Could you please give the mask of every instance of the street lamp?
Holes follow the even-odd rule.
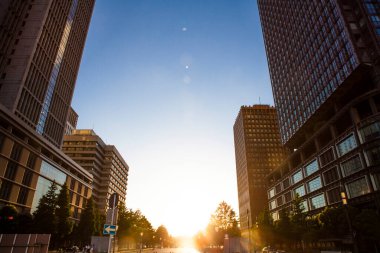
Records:
[[[248,235],[248,253],[250,253],[251,242],[250,229],[249,215],[249,211],[248,208],[246,212],[247,214],[248,230],[249,234]]]
[[[141,239],[140,237],[140,253],[142,252],[142,244],[143,232],[141,232],[140,235]]]
[[[352,222],[348,211],[348,202],[345,190],[343,186],[341,184],[341,196],[343,207],[348,225],[350,234],[351,234],[353,246],[353,251],[354,253],[358,253],[358,247],[356,241],[356,234],[352,226]]]

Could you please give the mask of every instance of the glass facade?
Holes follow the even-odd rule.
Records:
[[[56,57],[54,62],[53,69],[50,76],[48,88],[46,93],[36,129],[39,134],[43,134],[45,125],[47,119],[50,106],[53,96],[54,91],[58,78],[58,76],[63,58],[65,50],[66,49],[69,36],[71,30],[74,17],[78,4],[78,0],[73,0],[66,22],[63,35],[61,39]]]
[[[275,105],[280,115],[279,119],[283,143],[287,142],[297,131],[334,92],[359,64],[354,45],[347,33],[345,21],[341,14],[339,5],[334,1],[294,1],[272,0],[259,0],[258,2],[272,84]]]
[[[347,183],[347,188],[349,196],[349,198],[352,198],[360,196],[365,194],[370,193],[370,191],[369,186],[365,177],[363,177],[349,183]]]
[[[375,165],[380,164],[380,146],[375,146],[365,151],[366,156],[368,163],[368,165],[372,166]]]
[[[309,211],[307,200],[303,200],[305,201],[301,202],[301,206],[303,207],[304,210],[302,211],[305,212]]]
[[[355,155],[355,156],[341,163],[342,174],[345,176],[348,176],[362,169],[363,168],[360,157],[359,155]]]
[[[272,190],[271,188],[268,194],[269,198],[270,198],[274,197],[275,193],[275,191],[273,187]]]
[[[312,192],[321,188],[322,186],[321,178],[319,176],[317,177],[316,178],[312,180],[307,183],[308,191],[308,192]]]
[[[36,189],[33,200],[31,208],[31,213],[33,213],[36,209],[39,203],[39,201],[44,194],[46,194],[53,181],[57,182],[57,191],[59,191],[60,187],[59,185],[63,185],[66,181],[66,174],[65,174],[50,164],[44,161],[42,161],[40,172],[40,174],[44,176],[39,176],[37,183]]]
[[[303,178],[302,171],[300,170],[298,171],[294,174],[293,173],[292,178],[293,184],[294,184],[302,180]]]
[[[352,134],[346,138],[337,145],[337,148],[339,156],[342,156],[352,150],[357,147],[357,145],[356,140],[353,134]]]
[[[308,164],[305,168],[305,175],[308,176],[312,174],[318,170],[319,168],[317,160],[315,158],[315,160]]]
[[[300,186],[294,190],[294,193],[299,195],[299,197],[301,197],[305,195],[306,193],[304,185],[302,185]]]
[[[380,122],[373,122],[373,123],[362,128],[359,131],[362,142],[365,142],[371,140],[380,136]]]
[[[274,201],[271,201],[269,206],[270,208],[270,210],[275,209],[277,207],[275,199]]]
[[[318,195],[310,199],[311,210],[317,209],[326,206],[326,202],[325,199],[324,194],[319,194],[321,195]]]

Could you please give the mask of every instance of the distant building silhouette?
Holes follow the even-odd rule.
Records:
[[[284,150],[281,143],[277,118],[276,109],[268,105],[254,105],[252,106],[242,106],[236,120],[234,127],[234,137],[236,166],[238,191],[240,224],[243,234],[247,232],[247,228],[252,228],[260,212],[267,208],[267,190],[266,177],[281,164],[285,157]]]
[[[129,167],[114,145],[106,145],[101,138],[92,130],[80,129],[76,130],[73,130],[72,134],[64,136],[64,140],[62,150],[83,168],[93,175],[93,188],[92,195],[95,203],[103,214],[108,208],[108,200],[111,194],[115,192],[119,194],[119,200],[125,204]]]

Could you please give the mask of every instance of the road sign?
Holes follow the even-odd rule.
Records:
[[[106,219],[106,224],[115,225],[116,225],[118,218],[118,209],[117,207],[115,208],[109,209],[107,210]],[[112,219],[113,216],[113,221]]]
[[[109,234],[110,235],[115,235],[116,233],[117,227],[116,225],[104,224],[103,233],[105,235]]]
[[[119,198],[119,195],[116,193],[114,193],[110,196],[109,201],[109,207],[112,208],[117,207]]]

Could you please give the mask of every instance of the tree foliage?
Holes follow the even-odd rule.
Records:
[[[39,233],[56,234],[56,229],[57,219],[55,213],[57,202],[57,186],[54,181],[49,188],[47,193],[41,197],[41,198],[35,212],[33,213],[34,219],[34,232]]]
[[[81,245],[87,245],[91,243],[91,236],[95,235],[95,234],[97,230],[95,217],[95,208],[94,203],[92,197],[90,197],[87,201],[86,206],[83,210],[81,214],[80,220],[78,226],[76,230],[77,235],[76,238],[80,240],[77,242]]]
[[[57,204],[56,208],[55,213],[57,220],[57,235],[56,237],[60,244],[64,243],[65,240],[70,233],[71,233],[73,224],[69,219],[70,215],[70,211],[69,198],[68,190],[66,184],[64,184],[61,188],[61,189],[57,197]]]
[[[206,229],[206,236],[207,240],[210,245],[219,245],[219,246],[224,244],[224,238],[227,233],[231,237],[236,236],[240,236],[240,231],[238,225],[238,221],[235,212],[230,205],[229,205],[223,200],[218,206],[214,213],[211,216],[210,221]]]

